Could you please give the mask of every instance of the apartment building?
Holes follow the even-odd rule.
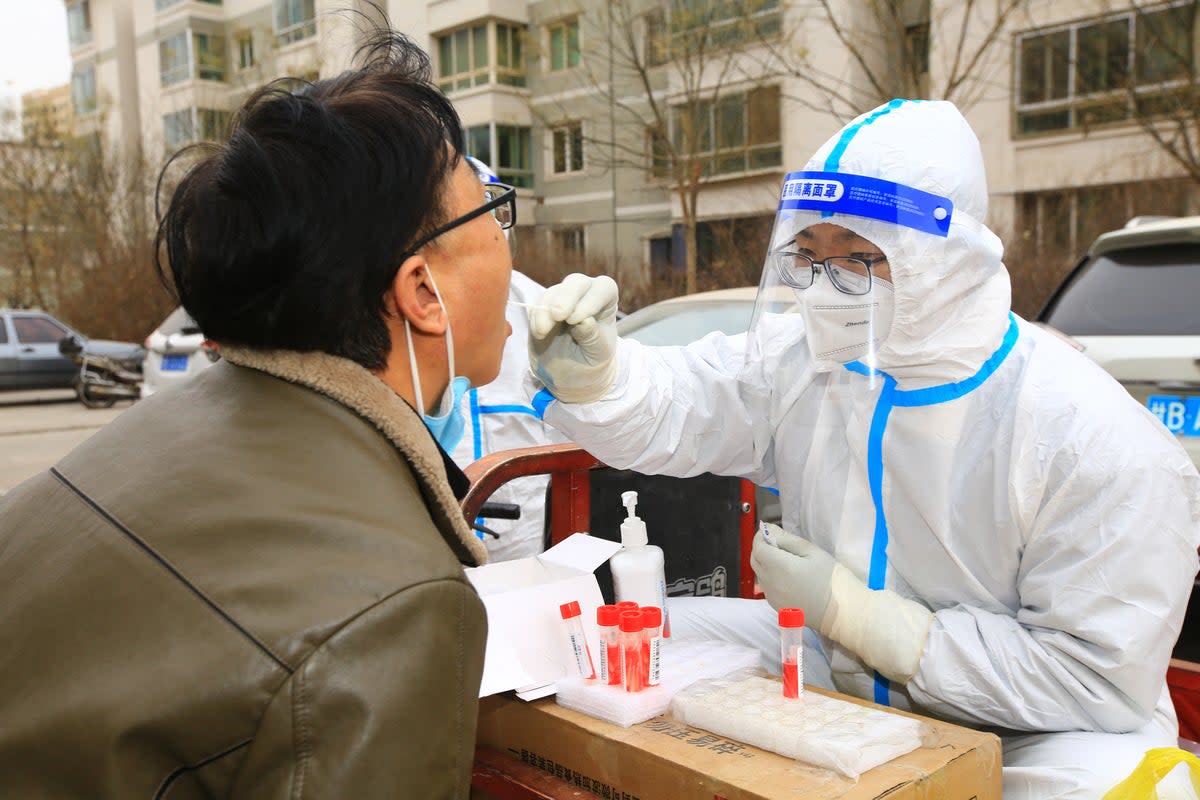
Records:
[[[439,84],[456,105],[467,130],[468,148],[519,189],[517,254],[608,270],[624,281],[679,268],[684,263],[683,223],[694,211],[702,266],[723,243],[760,264],[782,174],[796,168],[851,114],[879,103],[878,77],[897,72],[886,58],[917,68],[914,94],[955,85],[955,99],[980,135],[993,192],[989,222],[1005,238],[1029,248],[1077,253],[1097,230],[1115,226],[1134,214],[1187,212],[1195,206],[1191,180],[1138,126],[1135,113],[1196,83],[1191,64],[1196,0],[1130,4],[1131,0],[1025,0],[1003,21],[977,9],[968,20],[956,0],[913,0],[898,5],[897,29],[886,28],[867,1],[838,4],[840,34],[815,2],[764,0],[394,0],[384,4],[394,25],[430,52]],[[73,112],[112,141],[138,142],[149,152],[167,153],[193,140],[217,136],[246,92],[272,78],[329,76],[345,67],[358,41],[351,10],[367,8],[357,0],[66,0],[73,56]],[[694,207],[665,153],[683,150],[700,179]],[[992,41],[966,81],[957,81],[963,54]],[[1171,66],[1168,51],[1188,65]],[[873,42],[860,54],[852,43]]]

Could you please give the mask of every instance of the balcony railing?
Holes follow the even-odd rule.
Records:
[[[188,1],[205,3],[213,5],[221,5],[223,0],[155,0],[155,6],[157,11],[162,11],[179,4]]]
[[[277,30],[275,36],[276,44],[280,46],[293,43],[316,35],[316,19],[309,19],[311,20],[302,21]]]

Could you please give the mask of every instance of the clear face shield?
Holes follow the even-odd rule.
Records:
[[[763,362],[794,347],[807,347],[817,371],[829,371],[856,360],[877,367],[876,353],[891,331],[894,302],[893,271],[904,254],[904,237],[915,231],[946,237],[953,207],[950,200],[913,188],[865,176],[841,173],[808,171],[789,173],[785,178],[750,328],[750,363]]]

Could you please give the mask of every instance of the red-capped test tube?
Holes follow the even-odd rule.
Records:
[[[615,604],[620,611],[619,613],[622,613],[626,611],[637,611],[640,607],[638,603],[634,601],[620,601]]]
[[[784,608],[779,610],[778,617],[781,634],[781,653],[783,680],[783,694],[784,698],[799,699],[803,690],[803,633],[805,621],[803,610],[798,608]]]
[[[583,629],[581,619],[581,610],[578,601],[573,601],[560,605],[560,613],[567,629],[569,639],[578,668],[579,674],[586,679],[595,679],[595,673],[588,645]]]
[[[620,609],[615,605],[600,605],[597,610],[597,621],[600,637],[600,681],[608,685],[622,685],[622,679],[619,622]]]
[[[643,629],[643,667],[646,686],[659,686],[661,675],[661,656],[660,649],[662,641],[662,609],[652,606],[645,606],[641,609]]]
[[[640,611],[627,611],[620,614],[621,648],[624,687],[627,692],[639,692],[645,687],[644,671],[642,666],[643,632],[642,615]]]

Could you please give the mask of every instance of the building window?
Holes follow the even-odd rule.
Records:
[[[76,115],[85,115],[97,111],[97,101],[95,67],[73,73],[71,84],[73,108]]]
[[[223,36],[200,33],[195,33],[194,38],[194,47],[196,56],[197,72],[197,77],[203,80],[224,81],[226,68],[225,47],[225,40]]]
[[[565,20],[561,20],[548,26],[547,31],[550,57],[549,62],[549,71],[553,72],[577,67],[580,63],[579,26],[577,17]]]
[[[707,176],[737,173],[777,167],[782,164],[780,114],[780,93],[778,87],[763,87],[744,93],[727,95],[714,102],[705,101],[676,107],[673,111],[674,148],[677,153],[695,155],[702,164],[702,175]]]
[[[202,141],[217,141],[225,138],[230,117],[229,111],[200,108],[189,108],[163,115],[165,149],[169,153],[189,144]]]
[[[439,88],[446,93],[488,83],[487,25],[478,25],[437,37],[439,60]]]
[[[225,39],[218,35],[184,31],[160,41],[160,74],[162,87],[169,86],[194,78],[217,81],[225,81]]]
[[[252,33],[245,33],[236,37],[235,41],[238,54],[238,70],[244,70],[254,67],[256,63],[254,48],[254,39]]]
[[[190,75],[190,60],[188,50],[188,32],[184,31],[160,41],[160,69],[161,85],[165,87],[187,80]]]
[[[665,135],[654,129],[648,129],[646,135],[646,144],[651,176],[656,179],[665,179],[671,177],[673,164],[671,144],[669,139]]]
[[[316,32],[315,0],[274,0],[274,29],[276,44],[281,46],[314,37]]]
[[[556,228],[551,231],[552,250],[559,258],[563,258],[576,260],[581,259],[586,255],[585,231],[583,226],[573,225]]]
[[[1195,1],[1190,0],[1148,10],[1136,10],[1017,36],[1015,48],[1017,91],[1015,95],[1016,133],[1023,135],[1082,128],[1094,125],[1128,120],[1134,114],[1152,114],[1179,97],[1190,85],[1192,70],[1192,38],[1195,19]]]
[[[496,82],[503,84],[515,86],[525,86],[525,75],[523,59],[523,38],[524,32],[522,28],[501,23],[496,23]]]
[[[79,0],[66,6],[70,46],[78,47],[90,42],[92,38],[92,26],[90,16],[90,0]]]
[[[667,26],[665,14],[663,9],[655,9],[644,15],[644,38],[643,55],[644,63],[648,66],[659,66],[666,63],[669,59],[670,34]]]
[[[552,173],[557,174],[564,174],[578,172],[584,170],[584,158],[582,122],[572,122],[565,125],[552,129],[552,142],[553,152]]]
[[[778,34],[781,26],[780,0],[726,0],[722,2],[707,0],[671,0],[671,46],[679,52],[695,54],[714,47],[724,47]]]
[[[496,125],[481,125],[467,129],[467,145],[469,154],[492,166],[501,182],[514,186],[528,188],[533,186],[531,147],[531,130],[527,127]]]
[[[501,23],[488,23],[465,28],[437,37],[439,87],[447,93],[493,82],[513,86],[526,86],[523,50],[523,29],[517,26]],[[494,39],[494,64],[489,52],[489,33]]]

